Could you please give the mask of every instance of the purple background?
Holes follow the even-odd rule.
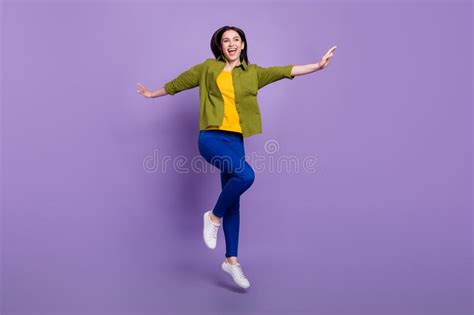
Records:
[[[472,49],[472,1],[324,2],[311,1],[257,2],[46,2],[2,1],[2,170],[2,299],[1,314],[335,314],[342,315],[429,314],[472,315]],[[207,250],[201,238],[202,213],[215,204],[221,185],[216,171],[180,173],[173,169],[152,172],[144,166],[155,149],[162,156],[192,158],[199,155],[197,144],[199,104],[197,88],[161,98],[146,99],[136,93],[136,82],[155,90],[191,66],[212,57],[208,42],[214,30],[224,25],[238,25],[247,33],[250,62],[264,66],[316,63],[333,44],[339,46],[328,68],[322,71],[274,83],[258,92],[263,121],[263,134],[245,139],[246,153],[265,155],[265,141],[278,141],[279,151],[271,156],[317,156],[316,173],[259,171],[253,186],[242,196],[239,258],[253,286],[244,293],[219,269],[224,255],[224,237],[221,229],[216,251]]]

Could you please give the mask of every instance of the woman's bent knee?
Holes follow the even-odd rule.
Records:
[[[243,175],[241,178],[241,179],[246,187],[250,187],[253,183],[255,179],[255,173],[251,167],[248,167],[243,174]]]

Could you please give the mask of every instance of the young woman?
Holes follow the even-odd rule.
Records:
[[[225,258],[221,266],[225,272],[229,273],[236,284],[243,288],[248,288],[250,284],[237,259],[240,217],[240,197],[252,184],[255,178],[255,174],[251,166],[245,160],[244,138],[261,132],[261,119],[257,101],[257,93],[260,88],[284,78],[292,79],[296,76],[310,73],[326,68],[337,46],[334,46],[315,64],[262,67],[248,62],[248,47],[245,34],[239,27],[225,26],[218,29],[211,38],[211,49],[215,57],[189,68],[174,79],[155,91],[150,91],[139,83],[137,92],[146,97],[151,98],[175,94],[181,91],[199,86],[200,90],[200,115],[198,143],[199,151],[206,161],[219,169],[222,189],[213,209],[206,211],[203,216],[203,239],[208,248],[215,249],[217,240],[217,234],[222,222],[224,232],[226,249]]]

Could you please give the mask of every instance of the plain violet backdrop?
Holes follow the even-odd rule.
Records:
[[[1,1],[1,89],[2,95],[1,146],[1,314],[114,315],[175,314],[472,315],[472,85],[472,1],[167,1]],[[155,90],[191,66],[212,57],[208,41],[215,30],[224,25],[237,25],[247,33],[250,62],[263,66],[316,63],[333,44],[338,47],[328,69],[272,84],[258,91],[264,133],[245,139],[246,154],[263,156],[265,168],[257,173],[253,187],[242,196],[239,258],[253,286],[246,292],[238,289],[220,267],[225,251],[222,229],[215,252],[206,248],[202,240],[202,213],[214,205],[220,190],[219,173],[208,168],[206,172],[183,171],[193,158],[199,165],[197,142],[199,111],[198,88],[173,95],[148,100],[135,92],[138,81]],[[316,158],[315,171],[271,171],[269,165],[279,157]],[[165,161],[179,164],[161,171]]]

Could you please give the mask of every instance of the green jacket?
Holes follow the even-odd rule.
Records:
[[[248,137],[252,135],[262,133],[262,129],[261,116],[257,100],[257,94],[259,89],[271,83],[284,78],[293,79],[291,72],[293,65],[265,67],[262,67],[255,64],[247,64],[245,60],[242,60],[240,65],[233,68],[232,73],[237,111],[240,118],[240,123],[244,137]],[[200,121],[199,126],[200,130],[204,130],[210,125],[221,125],[224,117],[224,101],[216,82],[217,75],[223,70],[225,63],[225,59],[221,56],[216,59],[207,59],[203,62],[193,66],[177,76],[176,78],[166,83],[163,87],[170,96],[181,91],[199,86],[200,104]]]

